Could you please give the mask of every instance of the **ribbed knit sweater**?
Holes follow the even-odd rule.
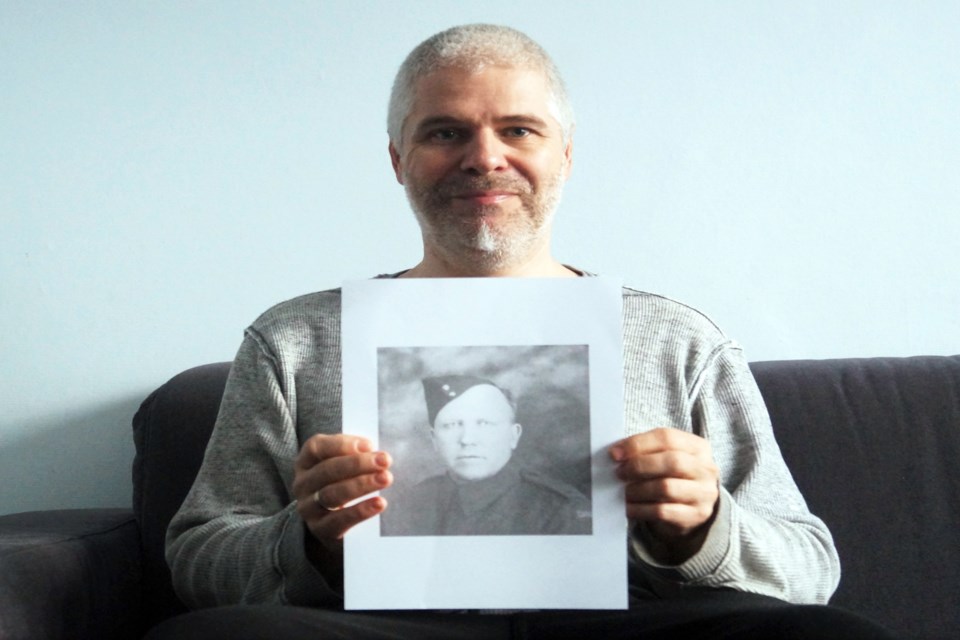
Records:
[[[198,478],[167,532],[167,556],[177,594],[191,607],[241,603],[278,603],[339,608],[343,599],[305,557],[305,528],[292,499],[293,462],[304,440],[317,433],[341,433],[340,290],[330,290],[295,298],[265,311],[247,330],[229,376],[220,411]],[[721,473],[721,492],[717,512],[701,550],[678,566],[656,564],[638,537],[625,531],[632,579],[643,583],[639,587],[662,594],[677,585],[697,584],[765,594],[795,603],[825,603],[839,582],[839,563],[830,533],[822,521],[809,511],[786,466],[774,438],[766,409],[740,348],[701,313],[666,298],[625,288],[623,292],[623,330],[626,436],[661,427],[673,427],[708,438]]]

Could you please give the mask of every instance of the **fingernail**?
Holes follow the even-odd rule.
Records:
[[[376,453],[376,455],[374,460],[376,465],[380,467],[387,467],[389,462],[387,454],[383,452]]]
[[[622,461],[625,455],[623,449],[616,447],[612,447],[609,451],[612,459],[617,462]]]

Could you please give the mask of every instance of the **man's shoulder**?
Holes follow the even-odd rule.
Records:
[[[266,310],[251,324],[251,328],[258,331],[267,331],[295,327],[302,324],[333,323],[339,328],[342,297],[342,289],[338,287],[300,295],[276,304]],[[377,279],[394,278],[402,272],[392,274],[383,274],[376,276]]]
[[[535,528],[542,533],[561,533],[574,534],[589,533],[591,529],[592,513],[591,502],[585,495],[568,483],[535,470],[523,469],[521,473],[521,490],[518,498],[524,506],[523,510],[525,522],[536,523]]]
[[[728,342],[727,338],[717,324],[703,312],[689,305],[666,296],[642,291],[628,287],[623,287],[623,312],[624,334],[628,339],[631,335],[642,333],[648,338],[653,334],[669,334],[671,342],[704,341],[710,343]]]
[[[437,474],[438,475],[429,476],[417,482],[414,487],[419,490],[435,490],[453,483],[453,481],[447,473]]]
[[[407,489],[408,499],[418,503],[425,503],[432,504],[443,495],[449,494],[453,490],[455,483],[448,474],[443,473],[436,475],[430,476],[415,483]]]
[[[395,502],[397,507],[388,519],[407,529],[413,525],[409,523],[403,524],[411,514],[416,514],[416,519],[422,523],[433,521],[439,504],[444,504],[449,500],[455,489],[455,483],[447,473],[431,476],[401,488],[397,487],[393,489],[388,500]]]
[[[520,474],[521,481],[528,490],[540,494],[544,499],[564,503],[573,503],[576,507],[589,502],[585,495],[571,485],[565,482],[534,469],[521,469]]]
[[[262,333],[272,333],[303,325],[309,325],[335,323],[338,330],[341,305],[341,290],[337,288],[300,295],[274,305],[265,311],[251,324],[251,328]]]
[[[623,294],[624,315],[630,317],[638,316],[642,314],[649,318],[662,318],[681,319],[689,324],[698,326],[706,330],[719,332],[720,330],[717,324],[707,315],[693,306],[661,294],[648,292],[624,286],[622,290]]]

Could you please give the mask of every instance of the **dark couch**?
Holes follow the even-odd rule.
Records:
[[[960,356],[765,362],[751,365],[767,403],[783,453],[813,511],[825,519],[834,534],[843,565],[843,578],[832,603],[872,617],[910,638],[960,638]],[[186,493],[199,466],[214,421],[229,365],[223,362],[191,369],[171,379],[146,399],[133,421],[136,449],[133,509],[31,512],[0,517],[0,639],[49,638],[135,638],[155,622],[184,609],[173,593],[163,555],[164,528]]]

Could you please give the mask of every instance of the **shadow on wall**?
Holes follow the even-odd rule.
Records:
[[[139,405],[150,391],[145,391],[142,395],[114,401],[86,411],[79,410],[66,419],[59,415],[48,419],[38,418],[17,426],[19,434],[0,433],[0,514],[37,510],[100,507],[130,507],[132,503],[131,467],[134,454],[131,420]]]

